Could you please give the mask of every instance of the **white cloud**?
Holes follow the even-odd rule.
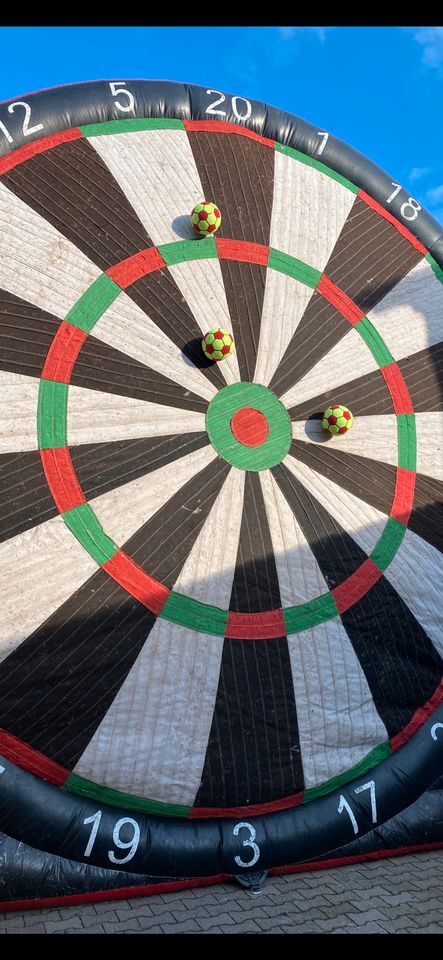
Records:
[[[438,185],[438,186],[428,190],[426,194],[427,198],[431,205],[435,204],[439,204],[443,199],[443,184]]]
[[[318,26],[312,27],[296,27],[292,26],[290,27],[276,27],[283,39],[288,40],[294,38],[297,32],[302,32],[311,31],[320,41],[325,42],[327,31],[334,28],[328,27],[322,27]]]
[[[439,26],[433,27],[422,27],[414,28],[414,38],[423,48],[422,62],[427,66],[437,69],[440,75],[443,76],[443,27]]]
[[[249,94],[253,96],[255,91],[256,81],[268,70],[281,70],[289,69],[296,60],[302,43],[324,43],[330,27],[307,27],[283,26],[281,27],[247,27],[242,30],[241,37],[241,44],[232,46],[230,54],[225,60],[225,65],[234,78],[248,85]]]
[[[410,182],[412,182],[421,179],[431,173],[431,168],[427,167],[413,167],[409,173],[408,178]]]

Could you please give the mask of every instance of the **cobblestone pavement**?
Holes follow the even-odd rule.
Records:
[[[269,878],[266,882],[262,893],[255,896],[233,883],[148,897],[53,909],[0,913],[0,934],[162,934],[280,934],[443,933],[443,850],[353,865],[336,869]]]

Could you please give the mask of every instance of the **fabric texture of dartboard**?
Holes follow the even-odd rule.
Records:
[[[0,158],[0,480],[2,636],[0,643],[0,754],[68,792],[133,809],[190,819],[251,815],[307,804],[377,765],[402,746],[435,706],[442,673],[443,271],[413,230],[418,204],[405,200],[403,221],[324,162],[238,125],[176,117],[90,123],[33,142]],[[237,352],[218,365],[204,359],[200,337],[217,325],[233,333]],[[193,234],[188,214],[203,199],[215,201],[223,216],[218,234],[202,239]],[[352,431],[338,439],[325,436],[321,413],[332,402],[349,405],[355,420]]]

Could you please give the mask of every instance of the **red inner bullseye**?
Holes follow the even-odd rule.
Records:
[[[238,410],[234,415],[231,421],[231,429],[234,436],[241,444],[251,447],[255,447],[260,445],[267,439],[269,432],[269,428],[267,418],[263,413],[256,409],[248,407],[245,407]]]

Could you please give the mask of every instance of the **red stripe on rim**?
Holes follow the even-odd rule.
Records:
[[[414,409],[411,397],[407,386],[398,364],[394,362],[384,367],[380,368],[391,396],[395,413],[398,415],[403,414],[410,414],[414,413]]]
[[[354,326],[366,315],[360,309],[326,274],[322,274],[316,290],[332,305]]]
[[[7,732],[0,729],[0,754],[6,759],[22,768],[46,781],[59,786],[63,784],[69,775],[69,771],[45,756],[18,738]]]
[[[352,606],[368,592],[382,576],[382,572],[371,559],[368,557],[355,572],[342,583],[331,591],[335,599],[339,613],[344,612]]]
[[[86,502],[85,497],[76,474],[68,447],[40,449],[40,455],[46,479],[52,495],[60,513],[74,508]]]
[[[219,259],[228,259],[261,264],[267,266],[269,258],[270,248],[267,246],[252,242],[220,238],[215,238],[216,247]]]
[[[64,320],[60,325],[53,339],[45,361],[41,376],[44,379],[65,383],[69,383],[74,365],[81,349],[88,335],[86,332]]]
[[[0,901],[0,910],[6,912],[20,911],[27,909],[47,908],[61,906],[68,906],[93,902],[116,901],[132,897],[145,896],[194,888],[200,888],[226,882],[230,882],[234,879],[233,875],[219,874],[208,877],[202,877],[184,880],[160,882],[156,884],[141,885],[73,894],[9,901]],[[443,842],[432,842],[427,844],[406,845],[402,847],[384,849],[352,856],[328,859],[270,868],[268,872],[269,877],[294,873],[323,870],[362,862],[442,848]]]
[[[48,136],[32,142],[21,147],[7,155],[0,158],[0,175],[5,173],[36,155],[44,152],[63,143],[82,138],[82,133],[79,128],[76,127]]]
[[[244,127],[239,126],[235,124],[222,121],[200,120],[185,120],[184,125],[185,129],[190,132],[204,132],[227,133],[241,135],[258,142],[273,149],[275,148],[275,141],[269,138],[260,135]]]
[[[193,820],[215,818],[242,817],[257,816],[263,814],[291,808],[299,805],[302,803],[304,792],[302,791],[297,794],[280,799],[259,804],[251,804],[246,806],[219,808],[209,808],[193,807],[190,812],[188,818]]]
[[[249,640],[279,638],[286,636],[286,629],[282,610],[281,608],[260,613],[240,613],[229,611],[227,624],[225,634],[226,637],[232,639],[245,639]]]
[[[151,247],[144,250],[109,268],[106,273],[109,277],[123,289],[127,287],[143,276],[162,268],[166,267],[166,263],[156,247]]]
[[[415,249],[425,256],[428,252],[425,246],[401,223],[389,212],[375,200],[364,191],[361,188],[358,192],[358,196],[369,206],[381,216],[393,225],[398,231]]]
[[[416,473],[405,468],[397,467],[395,488],[393,501],[390,513],[390,517],[397,520],[406,526],[412,510],[414,498],[416,478]]]
[[[431,698],[422,707],[418,708],[409,722],[400,732],[390,739],[390,744],[394,752],[410,739],[425,722],[443,700],[443,680],[442,680]]]
[[[118,550],[116,554],[102,566],[105,571],[118,583],[152,612],[157,615],[160,613],[170,593],[169,589],[146,573],[140,566],[121,550]]]

